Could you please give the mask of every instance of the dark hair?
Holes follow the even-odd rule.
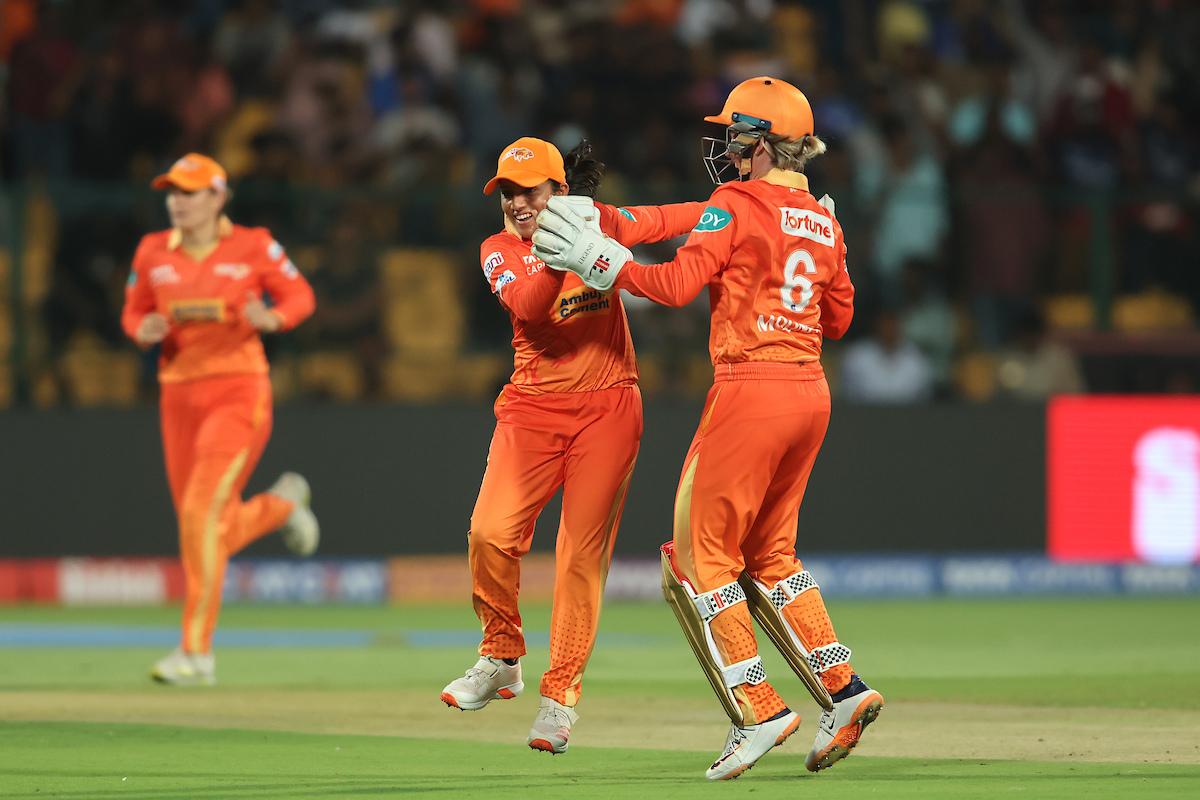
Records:
[[[594,156],[592,145],[587,139],[583,139],[564,158],[565,177],[571,194],[594,198],[599,188],[606,166]]]

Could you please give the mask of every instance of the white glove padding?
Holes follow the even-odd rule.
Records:
[[[548,202],[549,207],[558,209],[569,208],[587,223],[587,228],[596,232],[601,232],[599,211],[595,208],[594,200],[590,197],[578,195],[557,195],[551,197]]]
[[[546,209],[538,215],[538,229],[533,236],[533,254],[553,269],[574,272],[591,288],[604,292],[610,291],[621,269],[633,257],[629,250],[592,227],[587,220],[577,214],[564,197],[552,197]]]

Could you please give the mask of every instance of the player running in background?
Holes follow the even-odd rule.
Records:
[[[685,462],[676,498],[673,542],[664,546],[664,589],[732,723],[725,750],[706,772],[709,779],[734,778],[796,730],[800,721],[765,678],[751,621],[753,613],[799,674],[820,677],[806,682],[825,708],[806,767],[815,772],[845,757],[882,708],[883,698],[851,671],[849,649],[838,642],[816,582],[795,556],[799,506],[830,418],[830,395],[820,362],[822,337],[841,338],[853,315],[853,288],[846,267],[846,248],[830,199],[814,200],[802,168],[826,147],[814,134],[812,110],[802,92],[784,81],[763,76],[743,82],[731,92],[721,114],[705,120],[728,126],[724,140],[711,140],[706,164],[717,184],[702,219],[672,262],[655,265],[634,264],[628,249],[589,230],[570,207],[554,201],[540,218],[533,252],[552,267],[569,269],[598,291],[617,287],[666,305],[683,306],[708,285],[712,312],[710,346],[716,376]],[[722,184],[727,172],[739,180]]]
[[[142,349],[161,344],[157,376],[161,385],[160,417],[168,482],[177,517],[186,588],[180,647],[153,665],[151,677],[167,684],[213,684],[216,678],[211,642],[221,602],[223,578],[228,559],[255,539],[279,529],[294,553],[309,556],[317,546],[320,529],[309,506],[310,490],[304,477],[285,472],[268,491],[243,502],[240,495],[267,443],[272,425],[272,394],[261,334],[289,330],[314,311],[313,291],[266,229],[236,226],[222,213],[229,196],[224,169],[209,157],[193,153],[183,157],[151,184],[167,191],[166,205],[173,228],[144,236],[137,249],[127,285],[122,320],[124,330]],[[264,304],[263,293],[269,294],[273,306]]]
[[[592,290],[574,275],[548,269],[530,250],[536,217],[553,195],[568,200],[592,229],[605,232],[628,245],[674,238],[693,228],[704,206],[696,202],[658,207],[616,208],[591,201],[603,170],[584,141],[564,159],[553,143],[529,137],[515,141],[500,154],[496,175],[484,186],[485,195],[500,189],[504,230],[485,240],[480,249],[484,279],[512,319],[515,370],[494,405],[497,422],[470,527],[469,562],[473,584],[473,605],[484,630],[477,663],[444,688],[441,698],[450,707],[478,711],[493,699],[513,699],[524,687],[519,659],[527,652],[518,605],[520,560],[530,549],[536,518],[561,485],[563,489],[562,511],[556,543],[556,568],[550,639],[550,665],[540,682],[540,707],[527,740],[531,748],[554,753],[565,752],[581,694],[581,679],[594,644],[606,575],[642,432],[642,411],[635,356],[624,308],[618,296]]]

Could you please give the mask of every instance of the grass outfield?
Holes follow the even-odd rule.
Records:
[[[546,607],[527,608],[526,695],[476,713],[451,712],[438,701],[439,688],[472,662],[477,626],[468,605],[385,608],[230,607],[224,614],[218,647],[218,688],[180,690],[153,685],[144,677],[150,663],[168,649],[176,610],[0,608],[0,796],[100,798],[470,797],[496,789],[516,797],[564,792],[572,799],[638,797],[791,797],[798,791],[820,792],[820,798],[988,798],[1015,793],[1032,798],[1200,797],[1200,640],[1192,633],[1200,599],[1166,599],[834,602],[832,609],[842,639],[856,649],[855,666],[889,700],[883,714],[851,758],[819,776],[807,775],[802,764],[819,713],[778,658],[763,650],[771,678],[806,720],[799,733],[734,784],[709,785],[702,772],[723,745],[727,724],[664,604],[611,604],[605,611],[570,752],[558,758],[528,750],[523,741],[536,706],[536,679],[545,665]]]

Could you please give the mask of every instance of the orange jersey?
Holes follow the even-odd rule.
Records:
[[[722,184],[713,193],[701,219],[673,261],[658,265],[625,264],[618,277],[615,286],[666,305],[683,305],[692,300],[705,285],[709,285],[711,310],[710,351],[714,365],[753,361],[802,362],[820,358],[822,337],[841,338],[852,319],[854,289],[846,269],[846,248],[839,222],[807,191],[807,182],[775,170],[766,179]]]
[[[178,232],[169,229],[144,236],[135,254],[125,294],[122,325],[127,335],[133,339],[144,316],[154,311],[166,316],[171,328],[162,343],[159,364],[159,382],[175,383],[218,375],[265,373],[269,370],[259,332],[242,317],[241,309],[248,301],[269,294],[285,331],[309,317],[315,305],[312,289],[266,229],[236,226],[222,219],[220,239],[214,251],[198,261],[181,250]]]
[[[615,386],[636,384],[638,376],[635,355],[624,309],[617,293],[603,294],[586,286],[576,275],[549,269],[531,251],[531,242],[505,230],[484,240],[480,252],[482,271],[494,294],[510,314],[513,328],[514,368],[510,384],[527,393],[598,391]],[[693,229],[705,206],[700,203],[621,208],[596,203],[603,232],[627,246],[673,238]]]

